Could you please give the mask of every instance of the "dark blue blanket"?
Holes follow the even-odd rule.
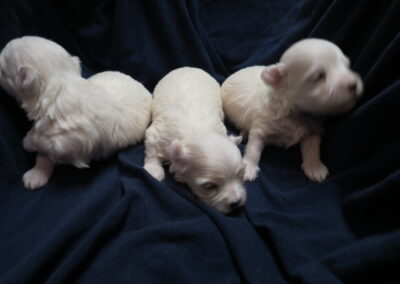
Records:
[[[82,60],[85,76],[105,70],[120,70],[141,81],[152,91],[158,80],[172,69],[183,66],[196,66],[206,70],[221,82],[234,71],[250,65],[275,63],[290,44],[304,37],[316,37],[328,39],[338,44],[351,59],[353,68],[363,76],[366,94],[351,114],[329,120],[322,146],[322,158],[331,171],[329,178],[320,184],[309,181],[300,170],[300,152],[297,146],[287,150],[269,147],[262,153],[260,177],[254,182],[247,183],[248,201],[245,208],[225,216],[195,199],[185,186],[177,183],[169,176],[160,184],[143,170],[143,143],[126,149],[107,160],[93,163],[89,169],[82,170],[60,165],[46,187],[33,192],[25,190],[21,181],[22,174],[32,166],[35,157],[22,149],[22,138],[31,126],[15,101],[0,90],[0,283],[318,283],[400,283],[400,80],[400,1],[294,0],[117,0],[71,0],[37,1],[3,0],[0,4],[0,49],[13,38],[28,34],[44,36],[57,42]]]

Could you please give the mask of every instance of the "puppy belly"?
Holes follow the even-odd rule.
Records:
[[[277,146],[277,147],[288,148],[300,142],[303,137],[309,133],[309,130],[305,126],[297,124],[298,123],[288,120],[284,120],[280,121],[275,121],[275,124],[270,123],[267,131],[266,140],[266,144]]]

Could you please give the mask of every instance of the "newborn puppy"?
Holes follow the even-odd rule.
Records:
[[[152,98],[150,93],[139,83],[128,76],[118,72],[105,72],[97,74],[87,80],[81,77],[79,59],[70,55],[60,46],[54,42],[43,38],[31,36],[27,36],[10,41],[0,54],[0,85],[9,93],[16,98],[26,112],[29,119],[33,121],[32,127],[23,140],[24,150],[37,152],[36,163],[34,167],[23,175],[23,180],[25,187],[31,190],[38,188],[46,184],[51,175],[56,164],[71,164],[79,168],[89,167],[89,162],[93,159],[105,158],[117,150],[133,144],[143,139],[146,128],[150,122]]]
[[[302,168],[306,176],[315,181],[321,182],[328,176],[328,168],[320,161],[320,147],[323,117],[327,115],[339,114],[350,110],[362,94],[363,86],[360,76],[349,69],[350,61],[337,46],[328,41],[319,39],[306,39],[293,44],[282,56],[279,63],[265,67],[261,66],[248,67],[237,72],[226,79],[222,86],[222,94],[223,108],[227,116],[244,134],[248,134],[248,142],[243,160],[246,166],[245,175],[245,180],[254,180],[259,170],[258,165],[261,153],[265,145],[274,145],[286,148],[300,142],[303,163]]]
[[[246,195],[242,182],[244,171],[241,154],[232,139],[228,137],[226,128],[223,122],[223,115],[219,83],[201,69],[185,67],[174,70],[167,74],[157,85],[154,92],[153,113],[153,122],[146,132],[145,145],[145,161],[144,168],[155,178],[160,181],[164,178],[163,162],[170,162],[170,170],[178,181],[188,184],[194,194],[201,200],[207,203],[223,213],[227,213],[237,207],[241,206],[245,203]]]

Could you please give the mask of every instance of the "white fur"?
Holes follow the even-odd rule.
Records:
[[[242,182],[244,169],[240,152],[234,142],[235,138],[229,137],[223,121],[223,115],[219,84],[209,75],[200,69],[185,67],[170,72],[158,83],[154,91],[153,116],[153,122],[146,132],[145,147],[145,169],[154,177],[161,181],[164,177],[163,161],[170,163],[170,172],[174,173],[176,179],[187,184],[197,197],[222,212],[226,213],[245,203],[246,195]]]
[[[244,133],[249,135],[244,161],[246,165],[245,180],[254,180],[259,170],[258,165],[261,153],[265,145],[274,145],[286,148],[300,142],[303,159],[302,167],[306,175],[312,180],[322,182],[328,174],[328,169],[320,160],[319,152],[321,137],[320,120],[322,116],[342,113],[351,109],[361,95],[363,87],[360,77],[349,69],[350,62],[337,46],[328,41],[319,39],[305,39],[294,44],[284,53],[278,64],[267,66],[259,66],[249,67],[238,71],[226,79],[222,86],[222,98],[224,111],[228,118]]]
[[[133,144],[143,139],[146,128],[150,122],[152,98],[150,94],[143,85],[128,76],[118,72],[102,72],[87,79],[81,78],[79,58],[71,56],[59,45],[49,40],[38,37],[27,36],[10,41],[0,55],[0,85],[16,98],[27,113],[29,119],[33,121],[33,125],[23,141],[24,148],[28,151],[37,152],[38,156],[35,167],[24,175],[23,180],[26,187],[33,190],[46,184],[48,179],[52,175],[54,164],[71,164],[79,168],[88,167],[89,162],[93,159],[105,158],[117,150]]]

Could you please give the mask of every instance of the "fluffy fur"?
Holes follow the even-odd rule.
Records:
[[[33,121],[33,125],[22,142],[25,150],[38,153],[35,166],[22,177],[26,188],[33,190],[46,184],[53,171],[55,164],[71,164],[79,168],[87,167],[92,159],[105,158],[117,150],[133,144],[143,139],[146,128],[150,122],[152,97],[143,85],[128,76],[118,72],[105,72],[97,74],[88,79],[81,78],[79,59],[70,55],[59,45],[49,40],[39,37],[28,36],[10,41],[0,54],[0,85],[18,100],[21,106],[27,113],[28,118]]]
[[[164,177],[163,161],[170,163],[170,172],[174,173],[176,179],[188,185],[197,197],[222,212],[227,213],[237,207],[242,206],[245,202],[246,194],[242,184],[244,171],[241,154],[234,142],[228,135],[223,120],[223,115],[219,84],[207,73],[197,68],[184,67],[173,71],[166,75],[157,85],[154,92],[153,114],[153,122],[146,132],[145,147],[145,169],[155,178],[161,181]]]
[[[322,116],[342,113],[351,109],[362,94],[363,85],[359,76],[349,69],[350,61],[337,46],[328,41],[319,39],[306,39],[293,44],[282,56],[279,63],[268,66],[256,66],[243,69],[228,77],[222,86],[222,94],[223,108],[227,116],[244,134],[248,134],[248,142],[244,158],[246,166],[245,180],[254,180],[259,170],[258,165],[261,153],[265,145],[274,145],[286,148],[300,142],[303,161],[302,166],[304,172],[311,180],[320,182],[324,180],[328,174],[328,169],[320,160],[320,145],[322,130]]]

